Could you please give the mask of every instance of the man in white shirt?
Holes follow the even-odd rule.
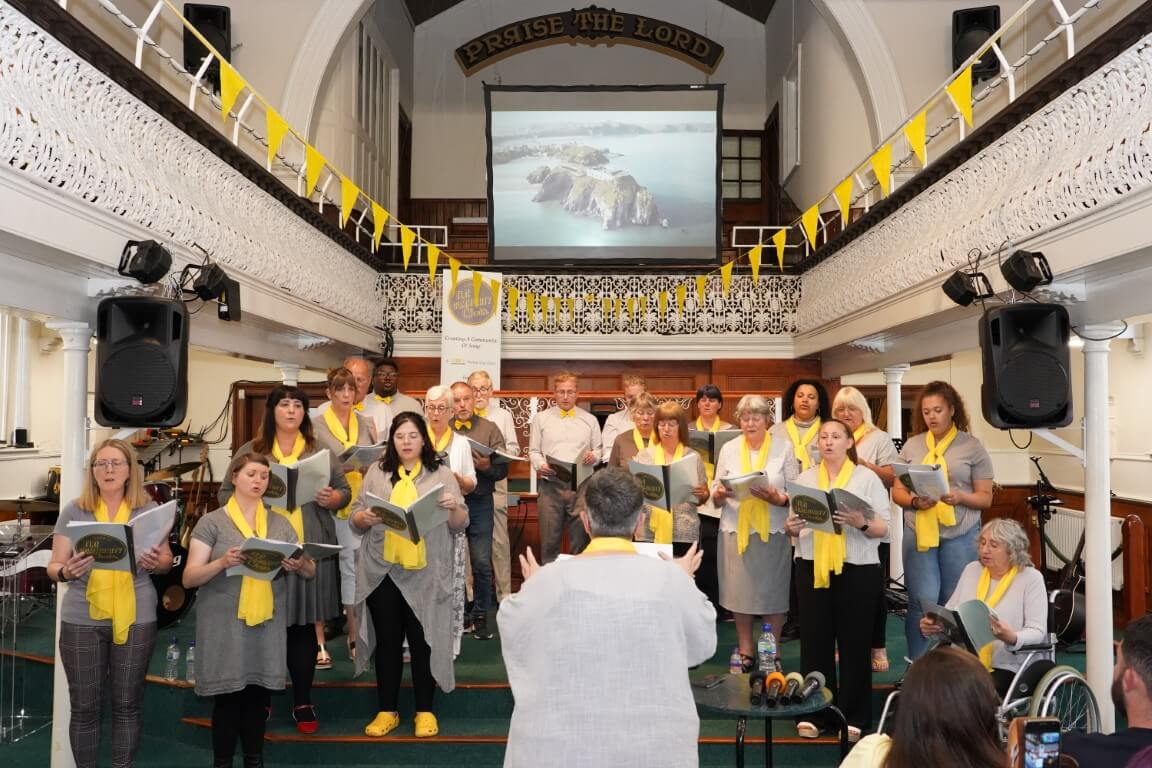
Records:
[[[578,554],[589,541],[575,510],[576,492],[567,485],[561,485],[555,469],[548,464],[549,455],[560,461],[589,466],[596,464],[600,457],[601,434],[598,421],[589,412],[576,406],[578,395],[578,378],[574,373],[563,371],[554,377],[554,406],[536,414],[530,425],[529,458],[539,477],[537,506],[541,546],[541,562],[550,563],[560,554],[563,532],[567,529],[570,554]]]
[[[621,410],[608,416],[605,421],[602,434],[601,455],[601,461],[607,463],[611,454],[614,442],[618,435],[629,430],[633,429],[632,411],[636,398],[646,391],[646,381],[643,376],[629,374],[623,377],[623,390],[625,402],[625,407]]]
[[[508,481],[505,477],[496,483],[493,496],[494,510],[494,522],[492,546],[492,560],[498,602],[511,594],[511,567],[507,512],[508,504]],[[513,455],[521,455],[518,435],[511,412],[499,406],[493,396],[493,384],[490,376],[485,370],[477,370],[468,376],[467,381],[474,394],[474,409],[476,414],[493,422],[500,430],[505,440],[505,451]]]
[[[424,413],[421,405],[416,399],[404,394],[398,390],[399,378],[399,368],[397,360],[386,358],[377,361],[374,367],[372,381],[373,394],[367,399],[372,403],[387,405],[393,415],[404,412]]]

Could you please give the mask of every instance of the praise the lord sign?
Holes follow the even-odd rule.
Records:
[[[514,53],[550,44],[563,43],[592,45],[621,43],[650,48],[683,60],[710,74],[714,72],[723,54],[723,47],[714,41],[677,25],[640,15],[589,6],[583,9],[577,9],[520,20],[492,30],[461,45],[455,51],[456,60],[467,76]]]

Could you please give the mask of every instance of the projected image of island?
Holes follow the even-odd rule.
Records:
[[[714,102],[709,109],[620,109],[625,104],[643,106],[645,93],[596,92],[564,93],[516,92],[514,101],[523,103],[525,96],[543,97],[534,109],[498,108],[498,93],[492,93],[489,129],[491,240],[492,257],[495,261],[516,260],[613,263],[622,260],[630,264],[669,261],[715,261],[717,257],[717,151],[718,117],[715,92],[707,95]],[[593,108],[560,109],[564,96],[601,102]],[[676,101],[674,93],[660,92],[649,102],[667,105]]]

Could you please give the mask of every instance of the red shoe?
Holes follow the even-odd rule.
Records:
[[[314,734],[318,729],[319,724],[315,711],[314,706],[309,704],[294,707],[292,712],[293,718],[296,723],[296,727],[299,732],[306,735]]]

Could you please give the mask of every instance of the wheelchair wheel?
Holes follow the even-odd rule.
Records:
[[[1055,717],[1059,719],[1062,731],[1076,731],[1093,734],[1099,730],[1100,716],[1097,702],[1085,678],[1075,668],[1065,665],[1057,665],[1047,672],[1037,685],[1031,700],[1030,715],[1036,717]]]

